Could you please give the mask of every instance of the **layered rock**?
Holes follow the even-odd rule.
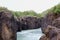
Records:
[[[21,25],[22,30],[31,29],[41,28],[40,27],[40,23],[41,25],[40,20],[40,18],[36,17],[26,16],[22,17],[19,18]]]

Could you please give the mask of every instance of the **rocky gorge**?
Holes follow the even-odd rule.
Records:
[[[43,17],[41,18],[33,16],[28,16],[18,17],[18,18],[13,15],[12,14],[10,11],[0,11],[0,40],[17,40],[17,35],[16,37],[17,34],[16,33],[23,30],[34,29],[41,28],[43,34],[45,34],[38,40],[60,40],[60,12],[54,13],[55,12],[51,12],[47,14]]]
[[[13,15],[12,16],[12,12],[3,10],[4,11],[0,11],[0,40],[17,40],[17,34],[16,33],[23,30],[31,29],[35,29],[40,28],[40,24],[39,26],[41,20],[39,19],[41,18],[33,17],[22,17],[18,18]]]

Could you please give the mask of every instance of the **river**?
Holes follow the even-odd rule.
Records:
[[[41,29],[39,28],[40,29],[36,29],[28,30],[24,30],[20,32],[17,32],[17,40],[39,40],[39,38],[43,35]]]

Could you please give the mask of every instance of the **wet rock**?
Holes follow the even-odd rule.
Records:
[[[22,17],[19,18],[21,25],[22,30],[31,29],[41,28],[40,27],[40,23],[41,25],[40,20],[40,18],[36,17],[26,16]]]
[[[0,11],[0,40],[16,40],[17,36],[16,35],[17,29],[18,31],[17,21],[17,19],[16,21],[13,15],[12,15],[10,11]]]

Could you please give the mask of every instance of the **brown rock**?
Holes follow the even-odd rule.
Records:
[[[43,33],[44,33],[44,29],[49,25],[52,25],[52,22],[59,17],[60,17],[60,13],[56,13],[50,12],[52,13],[48,13],[45,17],[43,17],[41,24],[41,28]]]
[[[52,22],[52,26],[54,26],[58,28],[60,28],[60,17],[59,17]]]
[[[38,40],[48,40],[50,39],[45,36],[47,35],[44,35]]]
[[[43,36],[39,39],[42,40],[60,40],[60,29],[57,28],[53,26],[47,25],[49,26],[45,29],[44,34],[45,32],[45,36]]]
[[[10,11],[0,11],[0,40],[16,40],[17,36],[16,37],[16,33],[18,29],[17,22],[16,24],[17,20],[16,21],[13,15],[12,15]]]

